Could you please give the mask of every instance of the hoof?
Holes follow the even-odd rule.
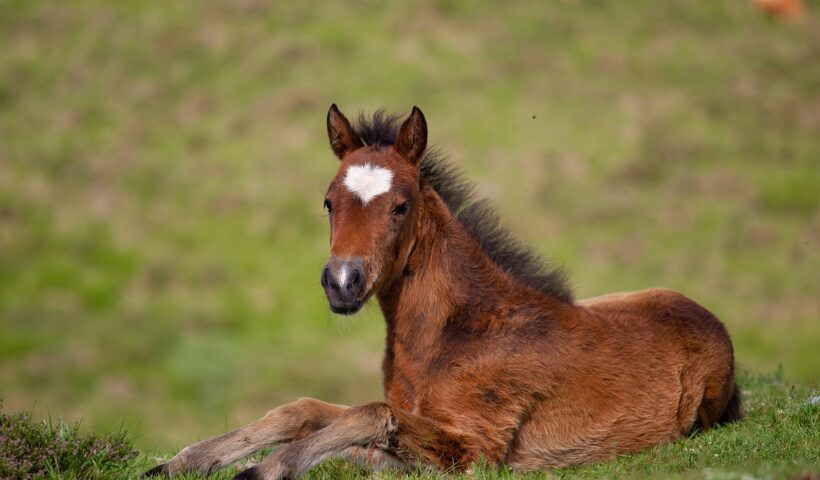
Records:
[[[245,470],[236,475],[232,480],[263,480],[261,475],[257,467],[252,467]]]
[[[144,478],[151,477],[166,476],[166,465],[167,464],[163,463],[143,473],[142,477]]]

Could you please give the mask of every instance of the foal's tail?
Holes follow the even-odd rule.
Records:
[[[743,417],[742,411],[741,390],[737,384],[735,383],[732,394],[723,412],[717,421],[717,425],[722,425],[735,422],[741,420]]]

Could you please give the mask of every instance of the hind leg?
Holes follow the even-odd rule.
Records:
[[[703,399],[704,388],[701,381],[693,375],[691,368],[684,368],[680,375],[680,387],[681,391],[678,403],[677,416],[677,429],[680,436],[688,435],[695,427],[699,425],[699,409]]]
[[[722,376],[714,376],[706,381],[702,400],[697,412],[698,420],[698,426],[705,430],[710,428],[719,423],[725,412],[731,400],[738,402],[736,415],[739,416],[739,397],[735,398],[739,393],[735,392],[736,387],[732,376],[720,375]]]
[[[698,375],[688,373],[691,369],[684,372],[681,376],[681,396],[678,411],[678,420],[679,430],[682,435],[688,434],[695,429],[707,430],[717,423],[726,409],[728,404],[734,393],[734,383],[732,371],[724,369],[716,369],[712,372]]]
[[[195,472],[208,475],[219,469],[269,446],[281,443],[289,442],[303,438],[327,425],[344,413],[349,407],[332,404],[309,398],[304,398],[272,410],[259,420],[233,431],[186,447],[170,460],[146,472],[145,476],[171,476],[186,472]]]

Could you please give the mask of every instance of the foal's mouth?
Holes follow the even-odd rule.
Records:
[[[342,306],[337,306],[331,305],[330,308],[332,312],[336,314],[347,315],[352,315],[356,313],[360,310],[362,305]]]
[[[372,288],[360,299],[355,299],[350,302],[339,303],[335,304],[329,298],[329,305],[332,312],[336,314],[346,315],[347,316],[356,314],[368,301],[372,293]]]

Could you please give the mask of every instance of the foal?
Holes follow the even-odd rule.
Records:
[[[690,432],[740,418],[740,393],[734,382],[733,348],[724,326],[709,311],[679,293],[660,288],[575,301],[561,272],[545,266],[502,229],[483,203],[474,201],[469,186],[426,149],[428,129],[422,112],[416,107],[398,129],[394,118],[378,113],[355,129],[333,104],[326,119],[330,145],[341,163],[324,199],[331,228],[330,257],[320,277],[332,311],[352,315],[375,294],[387,323],[387,343],[382,367],[385,401],[350,407],[304,398],[268,412],[261,420],[224,435],[193,444],[147,474],[173,475],[191,470],[208,474],[265,447],[282,444],[270,455],[235,478],[268,480],[297,477],[325,459],[342,457],[378,469],[423,466],[460,471],[481,458],[522,471],[595,462],[680,438]]]

